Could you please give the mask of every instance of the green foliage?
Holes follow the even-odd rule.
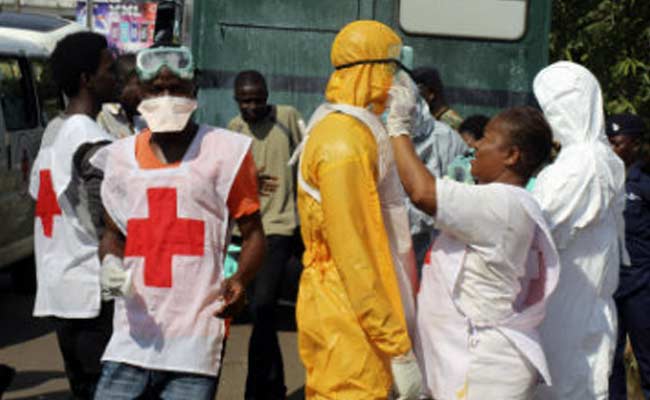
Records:
[[[552,61],[569,60],[582,64],[592,71],[600,81],[605,99],[605,108],[608,113],[629,112],[640,115],[650,122],[650,0],[553,0],[553,11],[552,30],[550,40],[550,57]]]

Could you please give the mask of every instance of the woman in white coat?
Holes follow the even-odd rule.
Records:
[[[551,130],[539,111],[526,107],[509,109],[494,117],[487,126],[485,136],[479,143],[472,170],[480,185],[469,185],[435,177],[418,160],[409,137],[412,108],[412,96],[408,81],[393,87],[387,126],[400,176],[407,194],[416,206],[436,219],[436,228],[441,231],[425,261],[418,301],[418,331],[421,347],[423,375],[430,394],[437,400],[476,399],[530,399],[540,377],[548,381],[549,376],[537,329],[544,316],[546,300],[556,285],[559,268],[557,253],[538,205],[523,187],[533,173],[549,156],[551,147]]]
[[[616,313],[613,294],[617,287],[622,245],[625,172],[624,164],[612,151],[606,137],[602,95],[598,80],[585,68],[572,62],[558,62],[542,70],[534,80],[534,93],[553,131],[554,138],[562,147],[557,159],[539,174],[533,194],[539,202],[550,227],[559,252],[562,269],[558,288],[550,300],[547,316],[541,328],[543,342],[547,351],[553,387],[543,387],[538,398],[546,400],[603,400],[608,398],[608,377],[610,373],[617,336]]]

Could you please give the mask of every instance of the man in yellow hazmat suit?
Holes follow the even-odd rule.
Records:
[[[299,352],[307,371],[306,398],[313,399],[377,400],[387,398],[393,384],[400,399],[417,399],[421,380],[408,332],[413,327],[409,317],[413,310],[412,290],[403,286],[410,279],[397,264],[412,255],[408,226],[401,193],[394,190],[399,181],[392,159],[388,137],[378,117],[385,109],[389,90],[399,65],[398,59],[402,45],[400,38],[388,27],[376,21],[356,21],[343,28],[334,40],[331,52],[331,61],[336,70],[331,76],[326,91],[327,102],[316,110],[307,128],[309,135],[304,144],[298,175],[298,209],[302,225],[301,230],[306,249],[297,306]]]

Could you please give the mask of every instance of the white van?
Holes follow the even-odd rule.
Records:
[[[34,205],[28,193],[29,176],[32,164],[38,151],[42,134],[49,120],[61,112],[64,105],[63,96],[52,80],[47,61],[58,40],[73,32],[85,30],[83,26],[61,18],[34,14],[0,12],[0,270],[30,256],[33,252],[33,221]],[[16,269],[15,274],[33,273]]]

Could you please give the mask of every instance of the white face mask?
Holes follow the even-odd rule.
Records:
[[[144,119],[151,132],[181,132],[186,126],[191,116],[198,106],[196,99],[176,96],[161,96],[143,100],[140,104],[137,109]]]

